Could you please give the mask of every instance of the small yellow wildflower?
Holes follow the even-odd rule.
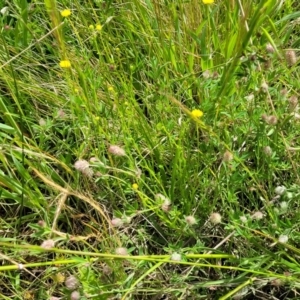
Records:
[[[78,94],[79,93],[79,89],[77,87],[76,89],[75,87],[74,92]]]
[[[115,89],[111,86],[108,86],[108,90],[109,92],[113,92],[114,90]]]
[[[96,26],[96,30],[99,31],[103,30],[102,29],[102,25],[98,24]]]
[[[210,4],[214,3],[214,0],[203,0],[201,1],[205,4]]]
[[[94,25],[90,24],[92,25],[88,25],[90,26],[88,27],[90,30],[94,30]]]
[[[70,68],[71,66],[71,64],[69,60],[64,60],[60,61],[60,67],[63,68]]]
[[[71,11],[68,9],[66,9],[60,12],[62,17],[69,17],[71,15]]]
[[[203,116],[203,112],[202,111],[198,109],[193,109],[191,113],[192,117],[197,118],[199,118]]]
[[[132,185],[133,190],[138,190],[138,184],[135,183],[133,184]]]

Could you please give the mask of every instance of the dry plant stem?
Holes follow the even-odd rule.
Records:
[[[53,232],[56,228],[57,220],[64,205],[66,200],[67,200],[68,196],[68,194],[66,193],[62,193],[60,196],[60,198],[58,202],[57,209],[56,209],[54,218],[52,226],[52,230]]]
[[[234,235],[235,231],[234,231],[227,236],[219,243],[214,247],[212,248],[215,250],[219,248],[221,246],[226,242]],[[204,253],[208,254],[210,254],[213,252],[211,251],[209,251]]]
[[[56,30],[64,24],[62,22],[60,25],[56,27],[51,30],[45,35],[43,36],[34,43],[30,45],[19,53],[10,59],[2,65],[1,64],[0,69],[4,68],[6,66],[16,59],[22,55],[35,45],[39,43],[54,32]]]

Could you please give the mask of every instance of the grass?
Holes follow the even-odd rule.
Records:
[[[300,129],[298,106],[299,80],[297,53],[299,46],[299,4],[293,0],[242,1],[216,1],[210,5],[195,0],[161,1],[63,1],[47,0],[43,2],[16,0],[10,3],[0,0],[1,10],[0,103],[0,166],[1,221],[0,254],[0,299],[168,299],[299,299],[299,254],[300,146],[298,140]]]

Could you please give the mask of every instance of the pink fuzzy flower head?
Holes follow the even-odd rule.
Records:
[[[110,145],[108,149],[108,152],[116,156],[125,156],[126,154],[125,150],[122,148],[116,145]]]

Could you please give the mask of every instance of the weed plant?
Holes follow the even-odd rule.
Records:
[[[1,30],[0,63],[0,261],[0,299],[162,299],[299,299],[300,245],[299,222],[300,178],[300,115],[298,105],[300,83],[298,63],[300,5],[294,0],[202,0],[140,0],[8,1],[0,0],[0,25]]]

